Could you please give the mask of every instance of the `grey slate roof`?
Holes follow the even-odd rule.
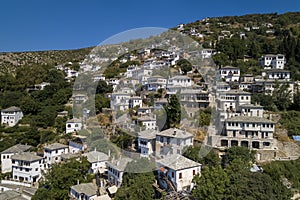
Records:
[[[43,159],[42,157],[38,156],[34,153],[30,152],[24,152],[22,153],[16,154],[11,157],[14,160],[30,161],[29,162],[40,160]]]
[[[140,138],[147,139],[155,139],[156,137],[157,131],[155,130],[151,130],[151,129],[149,130],[145,130],[138,133],[138,137]]]
[[[14,106],[4,109],[2,109],[1,112],[13,112],[20,111],[22,110],[18,107]]]
[[[260,105],[248,104],[242,104],[244,105],[240,105],[240,107],[253,108],[262,108],[264,107]]]
[[[94,151],[90,151],[92,152],[84,153],[83,156],[86,156],[88,161],[91,163],[97,162],[100,161],[108,161],[109,158],[108,155],[102,152]]]
[[[227,122],[242,122],[257,123],[271,123],[273,124],[276,123],[268,119],[260,117],[248,116],[237,116],[235,117],[234,117],[226,119]]]
[[[21,194],[16,191],[12,190],[6,190],[8,191],[1,192],[0,195],[0,200],[26,200],[26,198],[22,197]]]
[[[80,194],[83,193],[90,197],[97,194],[97,186],[95,184],[91,183],[84,183],[80,184],[71,186],[71,190],[72,189],[78,193]]]
[[[190,133],[186,131],[175,128],[171,128],[166,130],[165,130],[161,132],[157,133],[157,135],[162,136],[176,138],[186,138],[193,137],[193,134]]]
[[[1,152],[1,154],[8,153],[19,153],[27,151],[33,147],[29,145],[17,144]]]
[[[173,154],[171,155],[166,157],[162,159],[157,161],[157,162],[166,167],[170,168],[174,170],[178,170],[190,168],[194,167],[201,166],[201,164],[187,158],[181,155],[177,154]]]
[[[127,157],[123,157],[125,158],[118,159],[110,162],[109,163],[111,166],[119,171],[124,171],[128,163],[132,161],[132,159]]]
[[[63,144],[58,143],[55,143],[48,145],[44,147],[44,149],[55,150],[59,149],[68,148],[68,146]]]

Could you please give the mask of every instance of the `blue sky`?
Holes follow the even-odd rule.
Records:
[[[180,23],[185,23],[192,22],[206,17],[236,15],[240,15],[256,13],[268,13],[275,12],[280,13],[300,11],[300,0],[194,0],[172,0],[128,1],[75,0],[5,0],[1,1],[0,12],[1,23],[0,27],[0,52],[17,51],[27,51],[57,49],[74,49],[83,47],[94,46],[108,38],[123,31],[136,28],[147,27],[157,27],[168,28],[173,27]]]

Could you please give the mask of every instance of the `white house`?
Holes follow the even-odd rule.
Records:
[[[22,119],[23,115],[23,114],[20,108],[13,106],[6,109],[2,109],[1,112],[1,123],[4,125],[10,126],[10,127],[14,126]]]
[[[129,100],[132,94],[128,93],[121,92],[111,93],[110,105],[111,109],[115,111],[124,111],[129,109]]]
[[[263,117],[263,106],[259,105],[255,104],[257,105],[251,104],[242,104],[244,105],[240,105],[241,116],[247,116],[252,117],[250,116],[257,117]]]
[[[76,135],[75,138],[69,141],[69,151],[71,154],[75,154],[83,152],[87,149],[87,137],[85,136],[80,135]]]
[[[79,119],[74,119],[76,118],[72,119],[71,119],[66,122],[66,133],[69,133],[76,132],[82,129],[82,121]]]
[[[101,195],[102,192],[101,188],[98,187],[97,184],[93,183],[83,183],[75,185],[74,185],[70,187],[70,194],[71,198],[69,199],[82,200],[111,200],[111,198],[106,194]],[[99,195],[101,196],[98,196]]]
[[[137,123],[142,126],[145,127],[146,130],[152,130],[156,129],[157,125],[156,127],[156,118],[153,118],[149,116],[143,116],[138,118],[137,119]]]
[[[140,150],[141,156],[141,157],[145,157],[147,158],[155,152],[155,142],[157,130],[145,130],[138,133],[138,149]]]
[[[168,189],[177,191],[177,192],[185,190],[186,191],[190,191],[193,189],[194,185],[192,181],[195,176],[201,176],[201,164],[193,161],[181,155],[177,154],[174,154],[157,161],[158,165],[158,173],[159,177],[158,181],[160,186],[165,189]]]
[[[272,121],[261,117],[247,116],[239,116],[235,117],[229,118],[225,120],[225,128],[220,137],[218,145],[222,147],[240,146],[244,146],[253,149],[272,149],[273,143],[273,134],[275,130],[275,123]]]
[[[139,107],[137,112],[138,116],[147,115],[151,114],[154,108],[152,107]]]
[[[193,144],[193,134],[190,133],[184,130],[182,130],[175,128],[171,128],[160,132],[156,134],[156,155],[159,156],[157,155],[165,156],[171,154],[182,154],[185,147],[192,146]]]
[[[35,153],[28,152],[24,152],[22,153],[16,154],[11,157],[12,161],[12,176],[13,180],[16,180],[22,182],[27,182],[34,183],[36,182],[40,179],[41,175],[41,169],[43,166],[43,158],[34,154]]]
[[[130,97],[129,102],[129,108],[142,107],[142,98],[138,96],[132,96],[134,97]]]
[[[69,150],[68,146],[63,144],[58,143],[55,143],[48,145],[44,147],[44,158],[46,165],[47,163],[49,168],[52,164],[61,162],[62,160],[61,156],[62,154],[66,154],[70,151]]]
[[[263,67],[265,68],[263,69],[284,69],[284,66],[286,62],[285,56],[281,54],[274,55],[272,54],[262,56],[259,60],[259,65]]]
[[[108,162],[108,181],[112,184],[116,185],[119,188],[121,186],[123,178],[123,175],[126,167],[128,163],[132,161],[132,159],[131,158],[123,157],[122,158]]]
[[[148,91],[156,91],[161,88],[166,88],[167,80],[167,79],[161,76],[157,75],[158,76],[152,76],[147,79],[147,83],[146,87]]]
[[[218,72],[219,70],[219,75],[221,79],[225,79],[226,82],[238,82],[240,77],[240,69],[236,67],[229,66],[225,66],[225,67],[219,69]]]
[[[291,77],[290,72],[291,71],[280,69],[268,69],[270,70],[266,70],[262,71],[262,76],[268,79],[274,79],[279,80],[277,79],[285,80],[289,81]]]
[[[86,156],[88,161],[89,162],[91,166],[90,167],[90,173],[94,173],[94,174],[99,172],[102,173],[103,173],[108,170],[107,169],[106,163],[108,162],[109,158],[110,157],[106,154],[101,152],[96,151],[96,148],[95,150],[87,153],[84,153],[83,156]]]
[[[215,56],[216,51],[213,49],[202,49],[200,52],[202,58],[211,58],[214,54]]]
[[[12,161],[11,157],[16,154],[24,152],[28,152],[32,147],[33,146],[27,145],[17,144],[1,152],[1,172],[4,173],[11,172],[12,170]]]
[[[186,76],[175,76],[171,78],[168,81],[168,85],[173,86],[188,87],[192,86],[194,83],[192,79],[190,77]]]

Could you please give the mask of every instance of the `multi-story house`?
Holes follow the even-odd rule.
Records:
[[[157,130],[145,130],[138,133],[138,148],[140,152],[140,156],[148,158],[149,156],[154,154],[155,150],[155,142]]]
[[[168,81],[168,86],[173,86],[188,87],[192,86],[194,83],[192,79],[190,77],[186,76],[175,76],[171,78]]]
[[[128,163],[132,161],[132,159],[131,158],[123,157],[116,160],[113,160],[108,162],[108,181],[112,184],[116,185],[118,188],[121,187],[122,182],[123,178],[123,175],[126,167]]]
[[[58,143],[55,143],[48,145],[44,147],[44,160],[47,165],[47,167],[50,167],[52,164],[61,162],[62,160],[61,156],[63,155],[61,154],[67,154],[69,151],[69,147],[66,145]]]
[[[240,77],[240,69],[236,67],[228,66],[224,66],[226,67],[221,68],[217,71],[219,71],[219,76],[220,78],[225,80],[227,82],[238,82]]]
[[[224,147],[239,146],[243,146],[247,147],[251,149],[272,149],[273,145],[273,136],[275,129],[275,123],[272,121],[261,117],[247,116],[239,116],[226,119],[224,128],[219,139],[217,146]]]
[[[132,96],[134,97],[130,97],[129,102],[129,108],[142,107],[142,98],[138,96]]]
[[[213,49],[202,49],[200,52],[201,57],[204,58],[211,58],[214,54],[215,56],[216,51]]]
[[[284,69],[284,66],[286,62],[285,56],[281,54],[274,55],[272,54],[262,56],[259,60],[259,65],[263,67],[265,68],[263,69]]]
[[[145,127],[146,130],[152,130],[156,129],[157,125],[156,124],[156,118],[154,117],[155,118],[148,116],[144,116],[137,118],[137,124],[138,124],[144,127]]]
[[[129,109],[129,100],[131,96],[131,94],[130,93],[116,92],[111,94],[110,105],[111,109],[115,111],[124,111]]]
[[[157,161],[158,165],[158,182],[161,187],[168,190],[172,190],[177,192],[185,190],[186,191],[190,191],[193,189],[194,185],[192,181],[195,176],[201,176],[201,164],[193,161],[181,155],[175,154],[174,154]]]
[[[80,135],[76,135],[75,138],[69,141],[69,152],[72,154],[76,154],[84,152],[87,148],[87,137],[85,136]]]
[[[82,121],[79,119],[74,118],[69,120],[66,123],[66,133],[69,133],[76,132],[82,129]]]
[[[291,77],[290,75],[290,71],[281,69],[270,69],[266,70],[263,70],[262,72],[262,76],[267,79],[272,80],[284,80],[289,81]]]
[[[107,154],[100,152],[96,151],[96,148],[95,150],[87,153],[84,153],[83,156],[86,156],[88,161],[90,164],[90,173],[94,173],[95,174],[99,172],[100,173],[105,173],[103,172],[107,171],[107,166],[106,166],[109,159],[109,156]]]
[[[11,157],[12,161],[12,176],[13,180],[16,180],[22,182],[27,182],[34,183],[38,181],[40,179],[41,175],[41,170],[43,166],[43,158],[34,154],[35,153],[29,152],[24,152],[22,153],[16,154]]]
[[[29,145],[27,145],[17,144],[1,152],[1,172],[4,173],[11,172],[12,170],[12,159],[11,157],[16,154],[18,154],[23,152],[27,152],[33,147]]]
[[[1,124],[12,127],[13,126],[14,126],[22,119],[23,115],[23,114],[20,108],[13,106],[5,109],[3,109],[1,111]]]
[[[147,79],[146,89],[149,91],[156,91],[161,88],[166,88],[167,80],[167,79],[161,76],[157,76],[159,75],[155,76],[152,76]]]
[[[156,134],[156,155],[159,156],[165,156],[169,154],[182,154],[185,147],[192,146],[193,144],[193,134],[190,133],[184,130],[182,130],[175,128],[171,128],[160,132]]]

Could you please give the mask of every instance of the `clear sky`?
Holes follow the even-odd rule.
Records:
[[[141,0],[137,1],[123,0],[118,1],[110,0],[100,1],[102,0],[2,0],[0,6],[0,17],[1,21],[0,30],[0,52],[17,51],[53,50],[60,49],[73,49],[91,46],[95,46],[107,38],[126,30],[143,27],[157,27],[168,28],[173,27],[180,23],[185,23],[192,22],[207,17],[250,14],[257,13],[268,13],[275,12],[280,13],[300,11],[300,0],[196,0],[148,0],[150,1]]]

